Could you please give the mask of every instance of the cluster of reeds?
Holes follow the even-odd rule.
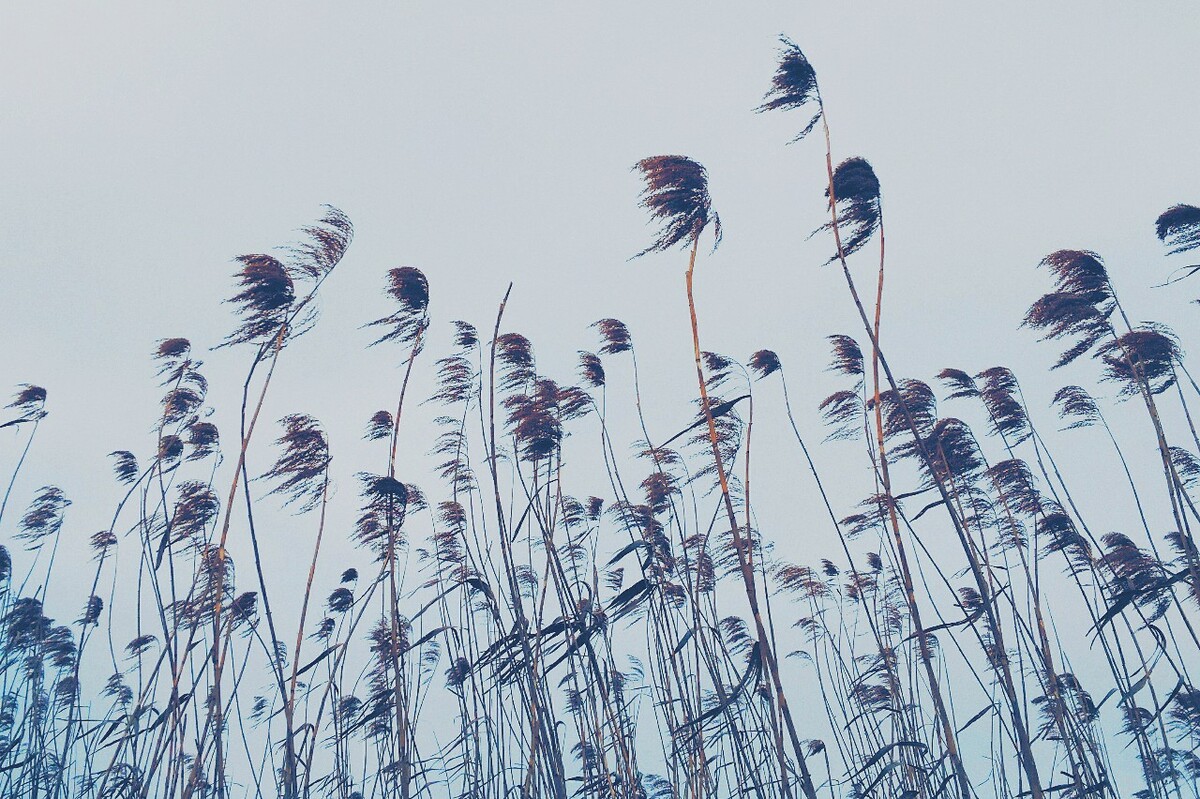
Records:
[[[1099,400],[1078,384],[1060,389],[1054,410],[1068,428],[1089,428],[1112,446],[1109,460],[1085,468],[1120,473],[1124,494],[1101,497],[1068,481],[1048,411],[1028,406],[1014,371],[945,369],[930,382],[904,377],[883,350],[884,230],[881,184],[865,158],[835,159],[815,69],[787,40],[761,110],[802,111],[801,134],[823,132],[829,219],[818,222],[863,328],[830,337],[834,390],[820,405],[838,458],[862,458],[861,504],[839,509],[793,416],[781,359],[768,349],[741,361],[703,349],[692,285],[704,234],[721,235],[703,166],[683,156],[648,157],[634,167],[646,180],[641,202],[661,228],[642,256],[684,247],[697,397],[695,415],[670,436],[647,429],[632,333],[616,318],[595,323],[598,346],[582,353],[572,385],[542,374],[529,339],[505,326],[506,295],[484,327],[457,320],[440,359],[424,354],[447,337],[433,334],[431,285],[421,270],[402,266],[385,275],[394,313],[367,323],[401,363],[397,390],[365,424],[380,466],[357,474],[358,508],[350,539],[368,565],[328,576],[328,537],[334,451],[320,421],[297,411],[264,434],[262,413],[278,363],[316,319],[316,296],[352,241],[350,220],[331,207],[295,247],[238,258],[237,326],[222,343],[247,358],[238,429],[217,434],[201,362],[187,339],[163,339],[155,353],[164,392],[152,442],[112,454],[118,493],[112,515],[93,536],[89,599],[73,622],[50,619],[59,547],[77,547],[79,522],[63,523],[70,501],[53,485],[36,490],[22,515],[8,505],[46,410],[46,390],[22,385],[2,423],[14,463],[0,517],[0,795],[32,797],[596,797],[696,799],[703,797],[1200,797],[1200,692],[1190,672],[1200,667],[1200,555],[1196,543],[1200,441],[1190,407],[1200,396],[1176,337],[1161,323],[1132,323],[1098,254],[1064,249],[1043,260],[1054,287],[1032,304],[1023,324],[1066,346],[1057,367],[1090,357],[1118,400],[1142,405],[1161,474],[1139,474]],[[751,433],[763,426],[795,435],[797,460],[772,470],[793,472],[813,516],[795,520],[800,535],[837,544],[823,559],[791,563],[758,527],[752,498]],[[421,436],[402,436],[402,418],[415,401],[438,405],[434,474],[415,475]],[[1156,229],[1172,255],[1200,249],[1200,209],[1180,204],[1159,216]],[[288,564],[269,558],[262,519],[281,503],[297,513]],[[781,391],[787,419],[755,419],[755,392]],[[607,419],[616,412],[637,419],[641,440],[614,442]],[[1136,508],[1138,529],[1110,530],[1105,502]],[[634,382],[608,398],[608,367],[627,359]],[[432,397],[412,397],[409,378],[422,367],[437,374]],[[938,403],[984,420],[981,435]]]

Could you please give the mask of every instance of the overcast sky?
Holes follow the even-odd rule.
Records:
[[[808,233],[823,221],[824,152],[817,138],[786,146],[807,116],[754,114],[774,70],[777,35],[788,34],[805,50],[819,73],[837,157],[867,156],[883,182],[890,274],[883,337],[899,372],[927,378],[946,365],[976,370],[1003,362],[1016,368],[1039,403],[1065,380],[1088,380],[1088,369],[1050,379],[1041,372],[1057,352],[1017,328],[1022,312],[1048,283],[1035,264],[1055,248],[1092,248],[1104,255],[1133,315],[1174,323],[1187,347],[1195,342],[1194,288],[1152,289],[1174,266],[1152,234],[1155,216],[1174,202],[1200,202],[1200,109],[1196,99],[1200,22],[1195,3],[642,3],[591,3],[7,3],[0,18],[0,391],[28,380],[50,389],[50,414],[13,502],[22,507],[39,484],[56,481],[77,501],[67,526],[82,537],[105,525],[115,492],[105,454],[120,447],[146,451],[159,397],[148,355],[159,337],[188,336],[204,351],[228,333],[231,257],[287,243],[330,202],[356,222],[357,240],[325,288],[322,323],[290,350],[267,414],[309,411],[329,425],[343,477],[370,466],[354,442],[371,412],[393,401],[399,353],[364,349],[371,336],[360,325],[390,311],[379,292],[387,268],[418,265],[432,281],[436,340],[446,342],[452,318],[487,325],[509,280],[516,283],[506,325],[533,338],[542,370],[568,381],[578,350],[597,346],[590,322],[613,315],[630,324],[650,377],[652,422],[659,433],[689,417],[692,392],[682,253],[627,260],[650,241],[631,164],[648,154],[683,153],[706,163],[726,242],[701,261],[698,288],[705,347],[744,358],[761,346],[777,349],[789,367],[807,431],[820,438],[812,407],[837,381],[823,371],[826,333],[858,331],[837,272],[820,268],[831,243]],[[214,401],[231,414],[248,353],[207,352]],[[22,438],[0,430],[0,465],[8,470]],[[842,450],[823,448],[821,456],[835,470]],[[761,468],[780,468],[768,446]]]

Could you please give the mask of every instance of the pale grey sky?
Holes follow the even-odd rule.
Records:
[[[1061,247],[1093,248],[1103,254],[1134,312],[1175,323],[1189,344],[1188,290],[1150,290],[1171,268],[1152,232],[1153,217],[1172,203],[1200,199],[1200,114],[1194,103],[1200,23],[1195,4],[1183,3],[857,4],[304,4],[8,4],[0,21],[0,269],[0,382],[46,385],[51,412],[26,483],[56,479],[78,497],[112,449],[131,445],[151,424],[156,397],[146,356],[156,338],[183,334],[205,348],[225,335],[232,256],[285,243],[329,201],[357,223],[358,238],[326,289],[322,324],[296,348],[311,368],[285,370],[281,387],[347,441],[392,390],[388,355],[362,351],[370,336],[357,326],[387,310],[378,294],[386,268],[407,263],[424,269],[432,282],[435,319],[486,322],[509,279],[517,283],[508,323],[533,337],[546,372],[568,376],[576,349],[595,346],[586,324],[607,315],[627,321],[664,387],[689,378],[681,254],[626,261],[649,240],[630,165],[645,155],[679,151],[706,163],[727,236],[721,249],[701,263],[698,287],[706,347],[743,357],[763,345],[777,349],[797,376],[825,364],[824,333],[856,330],[837,273],[819,268],[829,242],[804,237],[823,220],[821,147],[815,139],[785,147],[801,116],[753,114],[774,68],[776,36],[785,32],[804,49],[818,70],[833,129],[835,156],[870,158],[883,182],[890,274],[885,336],[902,372],[925,377],[944,366],[1015,365],[1035,388],[1052,353],[1015,328],[1022,312],[1046,283],[1034,264]],[[215,399],[231,396],[243,358],[225,351],[209,356]],[[800,391],[805,408],[827,391],[829,378],[818,374]],[[687,394],[670,389],[664,424],[674,421]]]
[[[1200,114],[1195,105],[1200,16],[1194,3],[833,4],[555,3],[285,3],[8,4],[0,13],[0,270],[0,385],[32,381],[49,388],[51,413],[25,487],[53,478],[82,495],[110,449],[132,445],[154,418],[148,350],[157,338],[184,334],[205,348],[225,334],[232,256],[284,243],[327,202],[343,208],[357,224],[357,240],[325,292],[323,324],[297,348],[312,368],[285,370],[282,387],[347,441],[391,391],[387,354],[362,352],[369,336],[357,326],[387,309],[378,293],[385,269],[405,263],[423,268],[433,284],[435,319],[486,321],[509,279],[517,283],[508,322],[533,337],[545,370],[566,377],[577,349],[595,346],[586,324],[607,315],[627,321],[665,386],[688,377],[682,255],[625,261],[649,239],[630,166],[642,156],[677,151],[705,162],[727,233],[723,247],[701,263],[698,286],[706,347],[743,357],[760,346],[776,347],[796,375],[824,364],[823,334],[856,328],[836,273],[819,268],[829,243],[804,238],[822,219],[822,152],[816,139],[785,147],[801,117],[753,114],[773,70],[777,34],[792,36],[816,65],[829,110],[836,158],[859,154],[872,160],[883,184],[891,272],[885,332],[902,372],[925,377],[944,366],[1022,365],[1032,386],[1052,353],[1015,326],[1046,281],[1033,267],[1044,254],[1062,247],[1092,247],[1106,257],[1133,310],[1177,324],[1189,344],[1187,291],[1149,291],[1170,269],[1152,233],[1152,219],[1171,203],[1200,200]],[[215,398],[232,395],[242,359],[225,351],[209,356]],[[827,391],[829,379],[819,374],[800,391],[805,409]],[[687,395],[669,389],[672,422]],[[358,414],[339,429],[336,417],[348,405]]]
[[[813,407],[837,382],[824,372],[826,333],[858,331],[838,273],[821,267],[830,242],[807,234],[823,221],[824,164],[820,141],[785,145],[807,116],[754,114],[774,70],[778,34],[794,38],[815,65],[827,104],[836,159],[860,154],[872,162],[883,184],[890,275],[883,337],[896,368],[925,379],[946,365],[975,370],[1002,363],[1015,367],[1038,403],[1065,381],[1089,381],[1090,367],[1050,379],[1042,371],[1057,351],[1017,328],[1022,312],[1048,285],[1036,262],[1059,247],[1100,251],[1134,316],[1172,323],[1187,347],[1195,345],[1195,287],[1152,290],[1174,266],[1153,236],[1153,218],[1174,202],[1200,203],[1200,108],[1197,104],[1200,11],[1194,2],[846,3],[642,3],[5,3],[0,20],[0,392],[28,380],[50,389],[50,413],[13,503],[21,508],[38,485],[56,481],[75,501],[67,526],[77,541],[106,524],[114,493],[106,452],[146,446],[158,397],[148,356],[157,338],[184,335],[206,349],[230,330],[231,257],[286,243],[329,202],[345,210],[358,227],[355,243],[326,286],[321,324],[290,351],[266,414],[309,411],[330,427],[349,517],[351,473],[372,467],[357,439],[370,412],[390,404],[398,379],[395,353],[363,349],[372,336],[359,325],[389,311],[379,292],[387,268],[418,265],[432,282],[435,341],[446,341],[452,318],[487,324],[509,279],[516,283],[506,325],[532,337],[543,371],[566,380],[574,373],[575,351],[597,346],[590,322],[615,315],[631,327],[650,378],[651,419],[659,433],[689,417],[692,393],[682,253],[626,260],[650,241],[631,164],[647,155],[682,152],[706,164],[725,242],[699,265],[698,289],[704,345],[743,358],[759,347],[775,348],[787,364],[806,431],[819,440]],[[224,350],[205,356],[227,435],[247,353]],[[761,495],[763,521],[786,529],[786,501]],[[757,462],[768,474],[785,464],[783,445],[766,442]],[[862,467],[834,446],[819,452],[833,473]],[[7,475],[19,438],[0,430],[0,466]]]

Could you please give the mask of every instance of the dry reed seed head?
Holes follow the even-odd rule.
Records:
[[[1169,711],[1173,726],[1182,734],[1187,736],[1194,742],[1200,739],[1200,689],[1188,687],[1179,690]],[[1185,766],[1185,772],[1192,780],[1200,778],[1200,764],[1193,753],[1187,752],[1180,752]]]
[[[380,440],[390,437],[393,429],[393,418],[390,412],[386,410],[379,410],[373,414],[368,422],[364,436],[365,440]]]
[[[1032,516],[1040,516],[1046,512],[1046,507],[1031,470],[1024,460],[1013,458],[995,464],[988,468],[987,473],[997,490],[1011,507],[1018,512]]]
[[[1161,213],[1155,223],[1157,237],[1169,247],[1168,254],[1176,254],[1192,250],[1200,247],[1200,207],[1186,204],[1178,204]]]
[[[12,562],[11,555],[7,547],[0,545],[0,583],[4,583],[8,582],[12,574]]]
[[[83,612],[76,623],[82,626],[98,624],[100,616],[103,610],[104,603],[101,597],[93,595],[86,600]]]
[[[945,368],[936,377],[945,384],[950,393],[946,396],[947,400],[979,397],[979,391],[974,379],[964,371],[952,368]]]
[[[361,487],[361,495],[364,501],[362,512],[356,523],[355,536],[359,544],[376,550],[381,561],[388,556],[389,547],[395,549],[406,543],[400,529],[404,522],[409,502],[409,486],[392,477],[363,473],[357,474]]]
[[[781,563],[774,568],[774,574],[778,586],[781,590],[797,594],[803,597],[810,598],[827,596],[830,592],[829,585],[809,566]]]
[[[1146,326],[1128,332],[1114,341],[1107,341],[1096,351],[1106,365],[1102,379],[1120,384],[1120,395],[1127,397],[1134,396],[1140,393],[1143,381],[1152,394],[1161,394],[1176,383],[1176,366],[1183,358],[1177,339],[1164,326]]]
[[[172,544],[189,541],[197,546],[206,539],[209,524],[215,520],[220,510],[220,501],[216,494],[208,484],[197,481],[187,481],[180,484],[177,498],[169,525],[169,539]]]
[[[176,424],[194,415],[200,410],[205,398],[204,390],[198,390],[190,385],[180,385],[167,392],[161,400],[162,407],[161,424],[166,425]]]
[[[611,318],[606,318],[593,323],[592,327],[598,330],[604,343],[598,351],[603,355],[613,355],[632,350],[632,341],[630,332],[624,323],[619,320]]]
[[[563,437],[562,420],[568,416],[558,402],[564,395],[553,381],[543,378],[535,381],[532,395],[516,394],[506,397],[502,404],[508,411],[508,425],[523,459],[536,462],[555,453]]]
[[[937,421],[937,408],[936,397],[930,387],[922,381],[911,379],[902,379],[897,389],[890,389],[879,394],[879,401],[883,416],[885,436],[892,437],[910,432],[908,421],[910,417],[919,435],[930,435]],[[867,410],[874,410],[875,404],[874,398],[868,398],[865,404]]]
[[[110,548],[119,542],[116,536],[111,530],[102,530],[93,534],[90,540],[90,545],[96,552],[98,558],[105,556]]]
[[[763,349],[752,354],[749,360],[749,367],[756,375],[758,379],[762,379],[776,372],[781,370],[782,366],[781,362],[777,354],[773,350]]]
[[[1101,420],[1099,407],[1089,393],[1081,387],[1076,385],[1070,385],[1060,388],[1055,394],[1052,401],[1057,410],[1061,419],[1070,422],[1064,429],[1073,429],[1092,425]]]
[[[280,420],[285,433],[275,442],[282,450],[276,462],[263,476],[277,483],[270,493],[284,496],[286,505],[297,504],[299,512],[306,512],[316,507],[324,494],[331,457],[326,435],[316,418],[302,414],[292,414]]]
[[[680,492],[676,479],[666,472],[658,471],[646,477],[641,484],[648,505],[653,513],[658,514],[666,513],[671,507],[672,497]]]
[[[706,385],[710,393],[719,390],[732,375],[732,369],[738,365],[734,360],[718,353],[705,351],[702,356],[707,374]]]
[[[1112,532],[1102,537],[1105,550],[1099,561],[1112,573],[1108,588],[1112,600],[1119,601],[1128,597],[1149,616],[1147,622],[1153,622],[1166,613],[1171,601],[1171,583],[1166,568],[1157,558],[1137,546],[1129,537],[1117,532]]]
[[[137,460],[133,453],[128,451],[115,451],[110,453],[110,456],[113,460],[113,468],[116,479],[123,484],[130,484],[137,478],[139,471]]]
[[[34,550],[40,547],[45,538],[56,535],[60,531],[64,521],[66,508],[72,503],[57,486],[43,486],[37,493],[19,522],[17,538],[27,541],[27,549]]]
[[[354,603],[354,597],[353,593],[350,589],[343,587],[339,587],[332,592],[327,599],[327,606],[330,613],[341,614],[351,609]]]
[[[1112,289],[1106,269],[1101,258],[1095,252],[1084,250],[1059,250],[1047,256],[1041,261],[1040,265],[1049,269],[1055,278],[1057,291],[1075,294],[1092,298],[1095,305],[1112,298]]]
[[[191,353],[191,344],[189,340],[185,338],[167,338],[159,341],[154,355],[155,359],[169,361],[186,358]]]
[[[186,460],[199,460],[209,456],[219,451],[220,439],[218,428],[213,423],[197,421],[187,427],[188,439],[187,443],[192,448]]]
[[[1085,536],[1081,534],[1071,517],[1060,508],[1047,513],[1035,522],[1035,532],[1038,538],[1047,542],[1043,557],[1054,552],[1065,552],[1074,562],[1090,565],[1092,557],[1090,544]]]
[[[294,258],[296,271],[308,278],[317,279],[325,276],[341,261],[353,238],[354,229],[349,217],[339,209],[330,205],[324,205],[325,213],[317,223],[302,229],[308,240],[289,249]]]
[[[595,407],[590,396],[583,390],[576,386],[558,387],[554,399],[558,412],[561,421],[568,421],[586,416]]]
[[[909,439],[904,441],[894,448],[897,458],[911,458],[916,460],[929,485],[959,480],[958,489],[961,493],[978,478],[985,462],[976,440],[969,427],[959,419],[947,418],[937,421],[928,434],[922,436],[920,442]]]
[[[832,356],[828,370],[859,379],[863,378],[864,372],[863,366],[864,362],[862,351],[856,340],[849,336],[842,334],[835,334],[827,337],[831,344]]]
[[[664,155],[642,159],[633,168],[641,173],[646,183],[638,203],[650,212],[651,220],[659,223],[660,227],[652,244],[634,257],[657,251],[665,251],[678,244],[690,245],[711,222],[714,228],[714,248],[722,238],[719,216],[713,211],[708,189],[707,172],[703,166],[687,157],[676,155]]]
[[[258,609],[258,593],[253,591],[246,591],[236,596],[230,605],[229,612],[232,626],[236,629],[242,626],[252,626],[257,617]],[[280,642],[276,642],[276,646],[281,646]]]
[[[475,364],[463,355],[452,355],[436,361],[438,388],[427,401],[444,404],[456,404],[466,402],[475,395],[477,372]]]
[[[47,416],[44,408],[47,396],[46,388],[32,384],[26,383],[20,385],[12,401],[6,407],[14,409],[20,414],[20,418],[4,423],[0,426],[8,426],[30,421],[37,421]]]
[[[349,568],[344,570],[340,577],[340,582],[343,584],[349,583],[357,581],[359,574],[358,570],[354,568]]]
[[[24,410],[29,409],[44,403],[47,397],[47,392],[45,388],[35,385],[26,383],[21,385],[8,407]]]
[[[129,641],[125,647],[125,651],[128,657],[133,658],[146,652],[157,640],[156,636],[152,634],[144,634],[136,637]]]
[[[223,344],[263,343],[279,333],[281,328],[285,324],[296,299],[294,282],[287,268],[278,260],[271,256],[263,254],[252,254],[236,257],[243,267],[235,276],[241,290],[228,301],[239,306],[235,312],[241,319],[241,325],[227,336]]]
[[[1051,292],[1038,299],[1025,314],[1022,325],[1042,331],[1042,341],[1074,336],[1075,341],[1059,358],[1052,368],[1060,368],[1072,362],[1091,350],[1107,336],[1111,330],[1108,319],[1115,309],[1115,305],[1099,293],[1081,294],[1069,292]]]
[[[600,359],[596,354],[584,351],[579,351],[579,373],[586,384],[594,388],[599,388],[605,386],[605,372]]]
[[[518,333],[505,333],[496,338],[496,355],[501,364],[500,377],[500,386],[505,392],[525,387],[536,379],[535,364],[531,342],[524,336]]]
[[[826,436],[826,441],[855,439],[862,434],[862,419],[864,411],[863,398],[858,390],[842,390],[837,391],[823,399],[818,407],[824,423],[829,427],[830,431]]]
[[[982,386],[980,395],[989,414],[991,433],[1002,436],[1012,446],[1024,442],[1033,434],[1024,406],[1020,400],[1020,386],[1014,374],[1007,367],[994,367],[983,371],[976,375]]]
[[[1181,447],[1171,445],[1169,449],[1171,461],[1185,488],[1193,488],[1200,477],[1200,459],[1193,453]]]
[[[455,345],[461,348],[465,351],[470,351],[477,348],[479,341],[477,329],[469,323],[461,320],[457,320],[452,323],[456,330],[454,339]]]
[[[423,272],[413,267],[400,267],[389,270],[385,291],[400,307],[390,315],[368,323],[370,327],[380,326],[390,329],[373,342],[372,346],[393,340],[404,344],[416,343],[428,326],[429,284]]]
[[[868,161],[860,157],[852,157],[842,162],[834,171],[832,185],[838,227],[842,230],[842,255],[847,256],[861,249],[878,229],[881,222],[881,189],[879,181]],[[825,223],[817,231],[831,229],[834,223]],[[836,252],[826,263],[831,263],[839,258]],[[830,197],[830,190],[827,186],[825,196]]]
[[[169,464],[179,460],[182,455],[184,448],[184,444],[181,438],[176,435],[165,435],[160,438],[157,456],[159,461],[163,463]]]
[[[601,514],[603,507],[604,501],[601,497],[592,496],[587,499],[586,511],[588,519],[592,521],[598,520]]]
[[[805,137],[821,119],[820,96],[815,70],[798,46],[782,35],[780,41],[779,61],[769,89],[764,98],[764,103],[755,110],[759,111],[799,109],[814,101],[818,106],[817,112],[792,141],[797,141]]]

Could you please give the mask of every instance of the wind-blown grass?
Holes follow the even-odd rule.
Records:
[[[633,332],[615,317],[596,322],[597,340],[579,353],[579,379],[542,373],[531,340],[506,326],[507,292],[492,319],[443,323],[435,281],[408,265],[383,276],[391,313],[364,323],[397,360],[396,390],[362,426],[379,455],[375,469],[358,468],[356,500],[331,490],[338,449],[319,420],[295,408],[268,434],[262,414],[276,368],[317,318],[317,299],[354,238],[350,219],[332,207],[291,246],[236,258],[235,327],[220,344],[247,358],[235,431],[217,431],[204,369],[187,338],[164,338],[153,353],[164,394],[151,439],[113,454],[113,513],[90,538],[94,566],[79,616],[55,605],[56,553],[80,540],[67,495],[55,485],[18,490],[23,465],[49,409],[46,389],[20,384],[0,423],[13,454],[0,520],[0,795],[37,797],[602,797],[680,799],[707,797],[1200,797],[1200,693],[1191,674],[1200,662],[1200,555],[1196,543],[1200,444],[1191,407],[1200,395],[1177,336],[1162,323],[1131,322],[1103,258],[1085,250],[1058,250],[1041,262],[1053,281],[1019,322],[1065,348],[1056,364],[1092,386],[1064,385],[1051,409],[1030,408],[1013,369],[949,367],[925,380],[903,376],[900,355],[884,350],[885,246],[883,187],[866,158],[836,159],[815,68],[793,42],[785,41],[761,111],[801,111],[798,141],[821,126],[828,217],[803,222],[831,244],[824,268],[840,270],[862,332],[833,334],[828,396],[816,410],[830,426],[826,448],[803,440],[788,393],[786,364],[769,348],[739,360],[702,348],[693,281],[702,233],[721,234],[705,167],[682,155],[647,157],[634,167],[647,182],[640,201],[660,228],[640,258],[667,261],[684,246],[697,409],[666,433],[647,428]],[[752,441],[764,429],[796,439],[796,462],[771,466],[795,475],[797,527],[837,547],[790,563],[756,522]],[[1134,434],[1110,428],[1105,389],[1144,410],[1156,472],[1140,475],[1126,453]],[[1138,530],[1109,530],[1109,509],[1066,477],[1090,468],[1120,474],[1122,494],[1104,497],[1141,521]],[[1192,205],[1175,205],[1157,218],[1156,231],[1172,258],[1197,248],[1200,219]],[[863,463],[858,505],[839,508],[821,461],[834,456]],[[272,558],[261,519],[282,503],[296,514],[287,563]],[[1058,424],[1108,446],[1108,463],[1072,464]],[[401,436],[433,442],[434,472],[410,475]],[[404,428],[414,401],[439,407],[435,431]],[[632,390],[608,393],[614,360],[631,360]],[[332,504],[356,503],[352,531],[329,526]],[[785,418],[755,414],[757,397],[780,391]],[[331,568],[329,552],[352,548],[370,565]],[[613,441],[616,415],[636,423],[641,440]],[[413,396],[420,369],[437,379],[431,397]],[[872,297],[859,294],[863,274],[876,276]],[[944,408],[984,421],[977,430]]]

